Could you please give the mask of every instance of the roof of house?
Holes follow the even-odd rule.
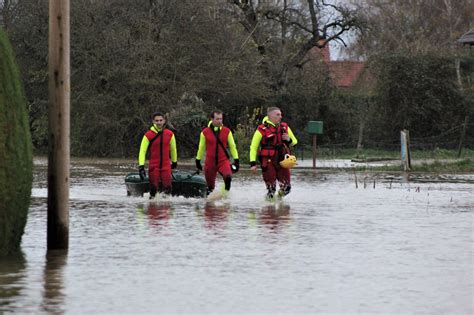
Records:
[[[474,28],[473,28],[461,36],[458,40],[458,42],[465,44],[467,44],[474,45]]]
[[[342,87],[349,87],[353,86],[361,74],[364,68],[365,63],[357,61],[332,61],[326,65],[329,67],[329,74],[335,86]]]
[[[362,74],[365,66],[365,62],[355,61],[332,61],[330,52],[328,44],[323,49],[315,48],[310,52],[315,61],[321,61],[327,66],[329,75],[334,86],[342,88],[348,88],[354,86],[359,78]]]

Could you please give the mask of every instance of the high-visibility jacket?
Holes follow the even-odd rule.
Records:
[[[167,128],[159,129],[154,123],[153,126],[146,132],[141,141],[139,157],[139,166],[144,165],[146,157],[147,151],[149,151],[149,167],[152,168],[158,167],[160,169],[167,169],[171,167],[171,162],[177,162],[177,156],[176,141],[173,132]]]
[[[258,127],[253,136],[250,148],[250,162],[256,162],[258,154],[264,158],[274,158],[278,153],[278,148],[283,146],[284,142],[281,136],[285,133],[289,134],[290,140],[289,145],[294,146],[298,142],[291,129],[285,122],[281,122],[280,124],[276,125],[271,122],[266,116]]]
[[[197,160],[201,160],[206,152],[206,165],[217,165],[218,163],[229,159],[228,149],[233,159],[238,159],[238,154],[233,136],[231,130],[225,126],[217,127],[213,126],[211,122],[209,122],[208,127],[204,128],[200,135],[200,140],[198,150],[196,157]]]

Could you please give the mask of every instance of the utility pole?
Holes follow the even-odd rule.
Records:
[[[69,192],[70,142],[69,138],[70,132],[70,19],[69,15],[70,7],[69,0],[49,0],[49,58],[48,62],[49,80],[49,141],[48,164],[48,206],[47,229],[47,249],[67,249],[69,242]]]

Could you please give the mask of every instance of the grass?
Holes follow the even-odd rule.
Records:
[[[413,172],[426,172],[437,173],[442,172],[447,173],[470,172],[474,172],[474,150],[470,149],[465,149],[462,151],[461,158],[457,157],[458,151],[454,150],[442,149],[438,148],[434,150],[421,150],[417,149],[411,151],[412,169]],[[367,161],[395,160],[400,160],[400,151],[394,150],[365,149],[358,151],[355,149],[336,149],[323,147],[318,149],[317,153],[318,159],[345,159]],[[363,166],[357,168],[357,170],[363,170],[391,172],[402,172],[401,165],[387,165],[385,166],[368,168]],[[311,147],[308,146],[296,151],[298,158],[303,154],[306,159],[311,157]],[[422,160],[432,160],[425,162]]]
[[[468,159],[470,158],[451,162],[444,162],[436,161],[432,163],[422,163],[421,165],[417,165],[413,167],[413,171],[420,172],[442,172],[447,173],[470,172],[474,172],[474,159]]]
[[[455,160],[447,162],[439,161],[435,161],[431,163],[424,163],[412,165],[411,172],[438,173],[470,173],[474,172],[474,159],[467,158],[469,159]],[[386,172],[402,172],[401,165],[385,165],[387,166],[375,167],[365,167],[361,166],[356,168],[357,171],[363,171]]]
[[[336,149],[323,147],[317,149],[317,157],[323,159],[354,159],[379,160],[400,159],[400,150],[394,150],[365,149],[358,151],[355,149]],[[438,148],[434,150],[412,150],[411,153],[412,160],[423,159],[457,159],[458,150],[454,150],[440,149]],[[306,146],[303,148],[298,148],[295,153],[299,156],[303,155],[306,158],[310,158],[312,153],[311,148],[312,147]],[[474,150],[470,149],[463,149],[461,157],[463,159],[474,159]]]

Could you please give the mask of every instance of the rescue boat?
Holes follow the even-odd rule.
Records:
[[[200,198],[206,197],[207,185],[203,176],[198,174],[199,173],[186,170],[172,170],[172,190],[171,194],[174,196],[183,196],[189,198],[189,197]],[[142,181],[138,173],[129,173],[125,178],[125,184],[127,192],[127,196],[143,196],[143,194],[149,192],[149,180],[147,175]]]

